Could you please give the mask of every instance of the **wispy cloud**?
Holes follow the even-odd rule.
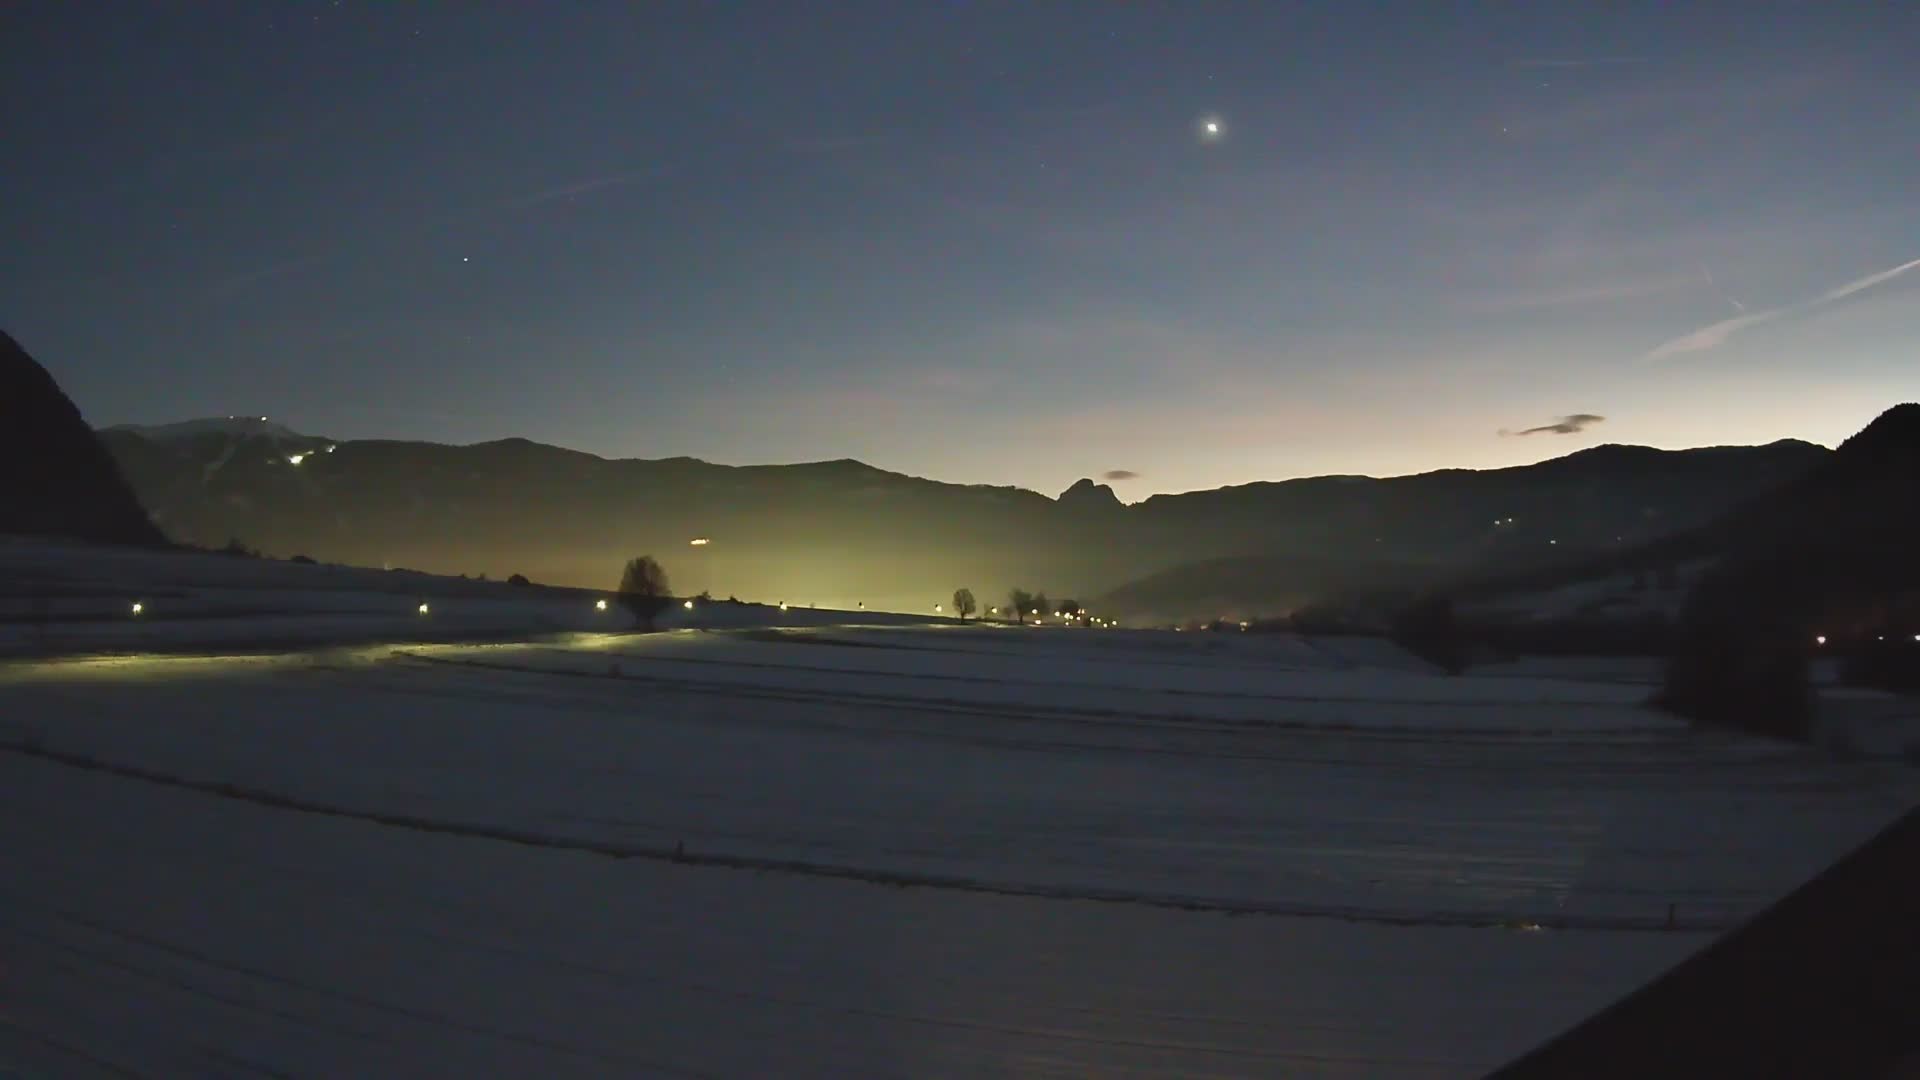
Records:
[[[212,284],[207,291],[209,297],[215,299],[226,299],[252,286],[262,282],[299,273],[323,261],[326,256],[317,254],[289,258],[251,270],[231,275]]]
[[[1886,270],[1871,274],[1826,291],[1815,298],[1793,304],[1751,312],[1705,326],[1660,344],[1645,355],[1643,361],[1653,361],[1680,354],[1715,349],[1749,327],[1785,318],[1807,315],[1829,305],[1872,289],[1920,267],[1920,259],[1915,259]]]
[[[521,208],[578,196],[605,189],[628,185],[662,176],[670,170],[665,166],[651,166],[646,168],[576,180],[506,201],[498,205],[500,209]]]
[[[782,143],[788,151],[800,154],[829,154],[849,151],[885,143],[885,135],[848,135],[810,136],[794,136],[785,138]]]
[[[1516,431],[1505,429],[1500,430],[1499,434],[1504,437],[1516,437],[1540,434],[1577,434],[1583,432],[1588,428],[1605,420],[1604,416],[1593,414],[1571,414],[1558,418],[1555,422]]]
[[[1524,58],[1513,61],[1510,66],[1523,69],[1569,70],[1604,67],[1642,65],[1649,62],[1646,56],[1599,56],[1595,57],[1544,57]]]
[[[1123,469],[1113,469],[1103,473],[1101,478],[1107,481],[1126,481],[1140,478],[1141,474],[1135,471]]]
[[[1666,273],[1648,276],[1552,289],[1524,291],[1481,296],[1465,301],[1466,309],[1477,313],[1492,314],[1600,304],[1671,293],[1698,287],[1698,280],[1692,275],[1681,273]]]

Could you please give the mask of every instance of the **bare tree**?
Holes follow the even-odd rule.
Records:
[[[978,610],[974,595],[970,589],[963,587],[955,591],[952,598],[953,608],[963,622]]]
[[[670,604],[671,596],[667,575],[658,562],[648,554],[628,561],[624,569],[617,594],[620,602],[627,607],[647,630],[653,630],[656,616]]]
[[[1023,624],[1028,611],[1033,606],[1034,600],[1033,594],[1023,589],[1015,588],[1009,591],[1008,601],[1017,623]]]

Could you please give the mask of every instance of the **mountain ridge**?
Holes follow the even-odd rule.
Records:
[[[1054,498],[1019,487],[953,483],[892,472],[849,458],[791,464],[725,465],[688,457],[611,459],[518,437],[461,445],[399,440],[288,443],[267,438],[148,439],[131,430],[107,428],[99,434],[161,525],[182,541],[218,546],[234,537],[270,553],[446,572],[522,573],[547,582],[596,586],[633,554],[649,553],[715,591],[849,606],[927,608],[963,584],[985,597],[1018,586],[1087,597],[1196,561],[1249,557],[1297,560],[1285,575],[1302,598],[1355,577],[1332,563],[1462,567],[1557,535],[1563,551],[1672,531],[1713,514],[1832,453],[1804,443],[1710,453],[1643,449],[1568,457],[1498,470],[1449,470],[1387,478],[1313,477],[1164,495],[1127,505],[1090,478]],[[713,547],[688,551],[693,536],[711,537]]]

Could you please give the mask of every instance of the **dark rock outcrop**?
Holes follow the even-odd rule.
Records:
[[[54,536],[121,544],[162,545],[165,540],[135,496],[110,455],[50,374],[8,335],[0,331],[0,534]]]
[[[1100,510],[1121,509],[1123,505],[1111,487],[1104,484],[1096,484],[1092,479],[1082,478],[1061,494],[1057,501],[1063,506],[1084,509]]]

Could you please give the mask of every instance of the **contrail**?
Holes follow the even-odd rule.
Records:
[[[584,179],[506,201],[500,204],[501,209],[520,208],[584,194],[602,189],[625,185],[661,176],[668,170],[663,165]]]
[[[1739,312],[1744,314],[1748,310],[1746,305],[1737,300],[1720,288],[1704,262],[1699,265],[1703,276],[1710,287]]]
[[[1875,273],[1829,290],[1812,299],[1789,305],[1750,312],[1703,327],[1663,343],[1647,353],[1641,360],[1648,362],[1679,354],[1716,348],[1740,332],[1753,326],[1785,317],[1804,315],[1837,301],[1881,285],[1920,266],[1920,259],[1914,259],[1887,270]]]

